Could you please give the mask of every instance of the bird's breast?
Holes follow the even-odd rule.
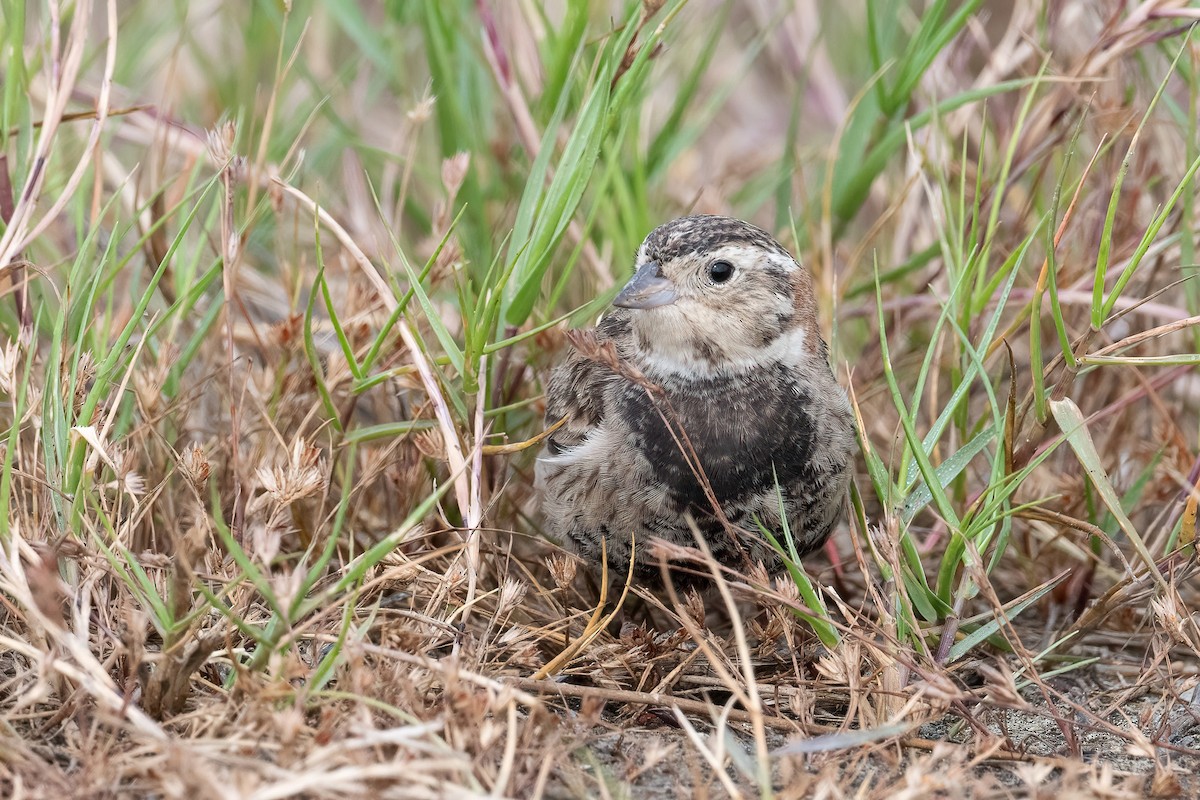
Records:
[[[785,487],[810,472],[815,426],[811,397],[782,366],[738,375],[678,381],[663,387],[665,396],[652,398],[644,388],[623,381],[616,391],[614,412],[626,423],[631,446],[640,451],[681,509],[689,506],[703,509],[710,506],[697,473],[698,466],[721,504],[730,504],[773,487],[777,479]]]

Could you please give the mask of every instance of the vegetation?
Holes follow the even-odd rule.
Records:
[[[1200,13],[1183,1],[1109,2],[644,0],[134,3],[0,0],[0,676],[0,783],[7,796],[392,797],[495,796],[1025,797],[1051,784],[1065,796],[1145,797],[1195,792],[1199,633],[1194,547],[1200,469],[1200,296],[1196,252],[1200,46],[1190,26]],[[690,210],[734,214],[774,230],[813,272],[835,369],[855,403],[863,458],[845,523],[828,549],[774,582],[765,573],[721,574],[712,594],[656,597],[634,586],[608,597],[588,567],[540,537],[531,471],[542,426],[541,383],[574,328],[594,321],[630,271],[636,246],[654,225]]]

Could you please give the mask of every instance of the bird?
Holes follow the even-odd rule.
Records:
[[[828,349],[820,331],[811,275],[772,235],[748,222],[726,216],[692,215],[670,221],[652,230],[637,251],[634,273],[593,330],[571,332],[573,347],[551,373],[545,388],[547,436],[535,463],[535,488],[541,500],[544,531],[598,571],[604,554],[610,580],[631,579],[650,589],[663,588],[663,571],[650,543],[656,538],[678,546],[695,547],[698,532],[717,563],[743,574],[759,562],[775,576],[787,568],[759,526],[784,543],[785,520],[798,557],[820,549],[839,522],[853,469],[856,439],[850,403],[829,366]],[[711,586],[711,572],[672,558],[667,578],[679,588]]]

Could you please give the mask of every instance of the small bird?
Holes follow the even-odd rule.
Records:
[[[550,434],[534,468],[547,532],[598,569],[604,540],[611,579],[625,581],[632,553],[634,581],[649,588],[661,587],[660,560],[651,554],[650,541],[656,537],[676,545],[695,546],[695,527],[719,563],[738,570],[760,561],[775,575],[784,565],[759,528],[759,522],[783,542],[781,510],[800,556],[817,549],[828,539],[840,516],[851,474],[855,439],[850,403],[829,368],[827,346],[819,332],[811,276],[769,233],[739,219],[699,214],[677,219],[652,230],[637,252],[636,271],[594,331],[573,337],[576,347],[552,373],[547,388],[546,424],[561,424]],[[708,585],[704,572],[673,563],[671,581],[679,587]]]

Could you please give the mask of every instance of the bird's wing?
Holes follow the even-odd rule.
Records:
[[[606,362],[604,355],[597,357],[597,352],[606,349],[611,353],[616,353],[611,347],[629,333],[619,314],[611,313],[594,331],[588,331],[577,337],[570,352],[551,374],[547,389],[546,425],[551,426],[565,418],[564,423],[547,439],[546,456],[557,456],[582,444],[591,432],[601,425],[605,412],[605,394],[610,383],[619,377]]]
[[[565,418],[565,422],[546,440],[546,455],[557,456],[581,444],[590,432],[600,425],[604,414],[604,386],[613,374],[608,367],[586,357],[577,350],[572,350],[553,372],[547,389],[546,426],[554,425]]]

